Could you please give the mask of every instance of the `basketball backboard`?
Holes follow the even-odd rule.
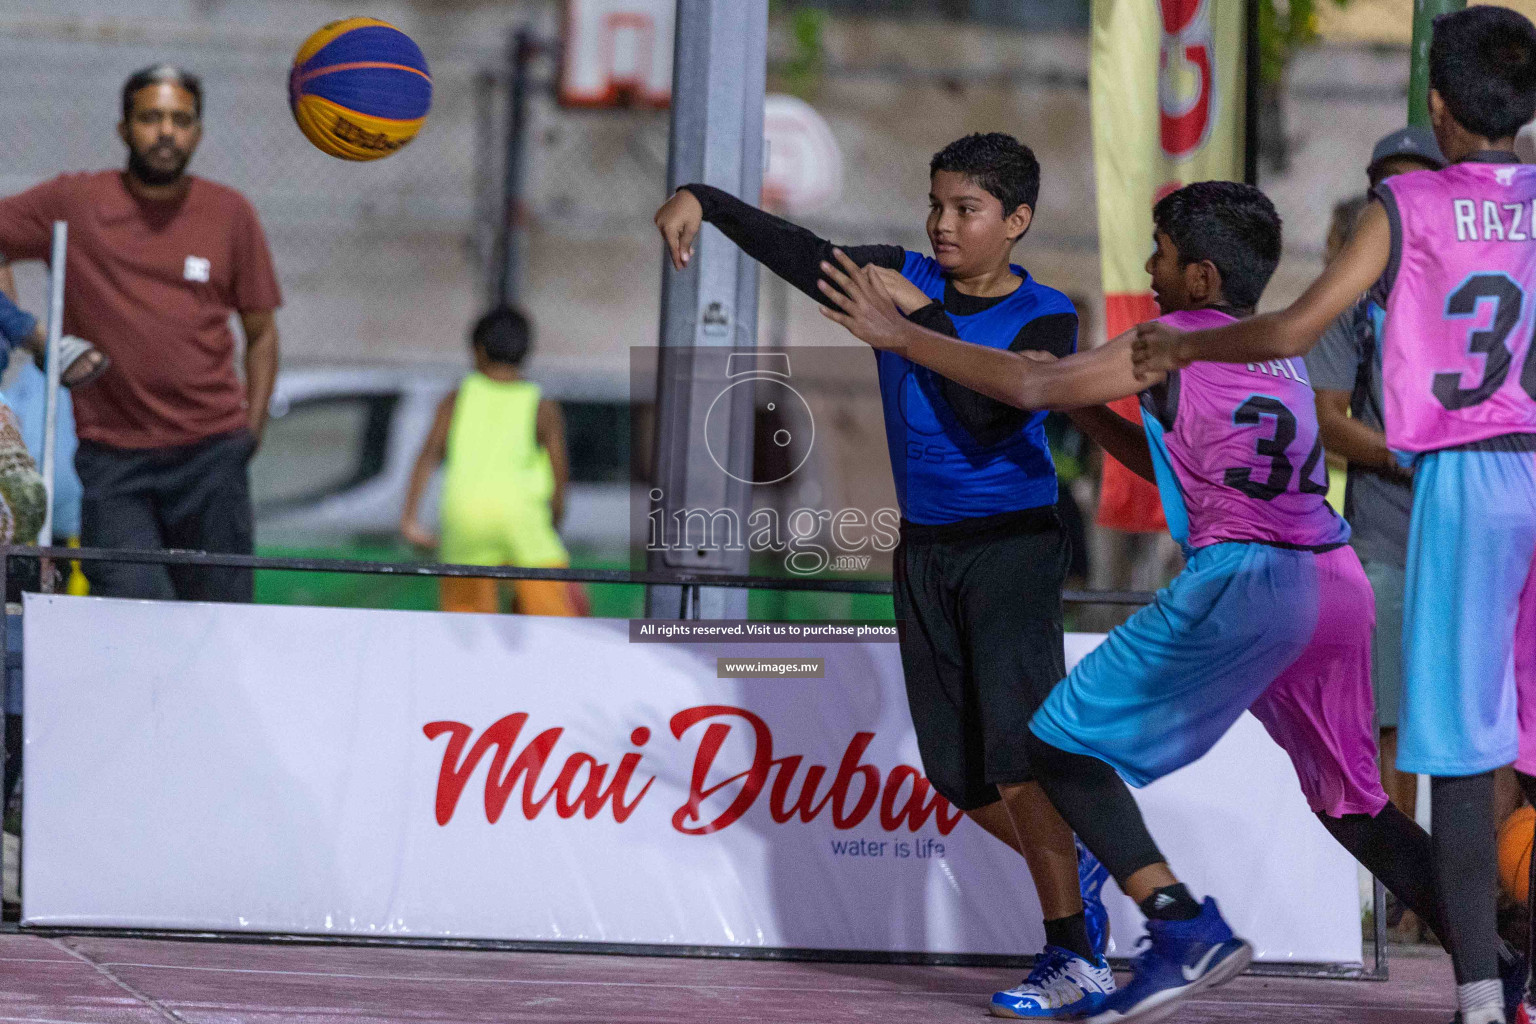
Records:
[[[559,93],[560,101],[565,105],[596,107],[635,105],[664,108],[671,100],[675,0],[565,0],[564,44]]]

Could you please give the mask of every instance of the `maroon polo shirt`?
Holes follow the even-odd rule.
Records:
[[[189,444],[246,427],[245,391],[235,368],[235,340],[229,322],[230,313],[272,312],[282,301],[266,240],[252,206],[233,189],[193,176],[178,199],[151,202],[132,195],[120,170],[62,175],[0,202],[0,252],[11,261],[49,258],[53,221],[69,222],[63,330],[91,341],[111,358],[113,365],[97,382],[72,394],[78,436],[118,448],[145,449]]]

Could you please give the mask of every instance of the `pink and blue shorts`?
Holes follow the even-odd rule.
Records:
[[[1185,571],[1082,661],[1055,688],[1031,721],[1034,734],[1056,747],[1106,760],[1132,785],[1143,786],[1197,760],[1213,746],[1245,710],[1250,710],[1290,757],[1312,810],[1335,816],[1378,813],[1387,802],[1378,774],[1371,681],[1371,643],[1375,617],[1373,592],[1353,550],[1345,545],[1323,552],[1230,541],[1195,550]]]

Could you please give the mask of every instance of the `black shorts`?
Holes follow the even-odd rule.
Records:
[[[1030,718],[1065,673],[1061,592],[1070,560],[1070,546],[1053,508],[1045,508],[934,527],[905,524],[894,562],[895,616],[902,624],[900,645],[910,708],[925,772],[935,789],[961,811],[975,809],[999,800],[997,785],[1031,781],[1026,741]]]

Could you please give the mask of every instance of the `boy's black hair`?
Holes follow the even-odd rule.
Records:
[[[1040,166],[1031,149],[1010,135],[994,133],[968,135],[951,143],[932,157],[929,176],[941,171],[961,173],[1001,202],[1004,218],[1011,214],[1021,205],[1034,209],[1039,194]]]
[[[1166,196],[1155,205],[1153,213],[1156,229],[1169,237],[1178,250],[1181,267],[1208,259],[1221,273],[1223,294],[1230,305],[1248,311],[1256,306],[1281,256],[1281,220],[1270,200],[1257,187],[1229,181],[1207,181],[1188,185]]]
[[[1436,17],[1429,53],[1429,84],[1444,100],[1452,117],[1468,131],[1490,140],[1511,137],[1536,114],[1536,28],[1528,18],[1508,8],[1478,5]]]
[[[199,76],[168,64],[157,64],[136,71],[126,81],[122,89],[121,98],[123,121],[131,120],[133,97],[140,90],[153,84],[170,83],[180,86],[193,95],[195,114],[200,119],[202,111],[202,85]]]
[[[531,348],[532,330],[528,318],[519,310],[506,306],[499,306],[484,314],[475,324],[471,333],[471,346],[484,352],[487,358],[494,362],[517,366],[523,362]]]

